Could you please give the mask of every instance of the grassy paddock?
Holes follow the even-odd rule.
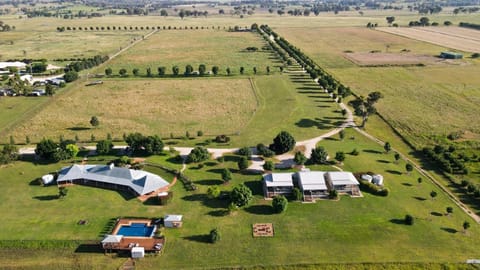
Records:
[[[214,78],[135,80],[123,79],[105,80],[104,84],[91,87],[79,85],[64,95],[58,96],[54,106],[48,106],[43,112],[20,124],[11,133],[18,142],[25,140],[25,135],[29,135],[32,142],[48,137],[56,139],[62,134],[65,138],[74,138],[76,134],[81,141],[89,141],[92,133],[97,139],[105,138],[109,132],[114,138],[121,139],[123,133],[140,132],[147,134],[158,134],[169,139],[171,133],[176,137],[185,136],[187,130],[193,138],[200,129],[206,136],[193,140],[183,141],[182,144],[192,145],[220,134],[227,134],[232,136],[231,146],[254,145],[260,142],[268,143],[280,130],[289,130],[298,140],[314,137],[335,126],[342,118],[335,103],[306,77],[302,75],[286,75],[255,76],[251,82],[245,78]],[[100,118],[100,126],[96,128],[90,127],[89,120],[94,115]]]
[[[34,59],[46,59],[51,60],[56,59],[85,58],[92,57],[96,55],[109,55],[130,44],[134,39],[138,39],[148,31],[124,31],[120,32],[110,31],[101,32],[93,31],[84,31],[66,32],[60,33],[56,31],[56,27],[61,25],[62,21],[56,19],[36,18],[38,19],[19,20],[10,23],[17,25],[15,31],[2,33],[2,39],[0,43],[0,60],[31,58]]]
[[[388,52],[399,52],[404,49],[408,49],[413,53],[435,55],[446,48],[389,34],[362,28],[323,28],[306,30],[302,32],[292,28],[279,28],[278,32],[313,57],[318,64],[327,68],[343,83],[351,87],[353,91],[357,94],[366,96],[370,91],[381,91],[385,97],[377,105],[379,112],[410,141],[418,146],[431,142],[433,135],[446,135],[453,131],[464,130],[476,135],[480,134],[480,126],[471,121],[478,113],[477,105],[480,95],[474,90],[480,83],[480,77],[475,75],[480,71],[480,62],[476,60],[466,59],[445,64],[439,64],[423,67],[358,67],[343,57],[343,51],[350,50],[357,52],[367,52],[371,50],[378,50],[385,51],[388,45]],[[318,42],[313,42],[311,37],[315,37]]]
[[[266,44],[256,33],[234,32],[228,32],[224,30],[174,30],[172,31],[160,31],[150,37],[108,64],[113,70],[114,74],[118,74],[118,69],[125,68],[131,75],[133,68],[139,68],[141,74],[145,75],[147,67],[151,68],[153,74],[157,74],[157,69],[160,65],[166,67],[166,74],[172,74],[172,66],[177,65],[180,69],[181,75],[185,70],[185,66],[189,64],[193,66],[194,70],[198,70],[199,64],[205,64],[209,72],[214,65],[220,68],[219,73],[226,74],[226,68],[230,67],[232,74],[240,74],[239,70],[242,65],[245,69],[245,74],[253,74],[253,67],[257,68],[257,73],[266,74],[266,66],[270,66],[271,72],[277,71],[280,64],[274,57],[271,51],[262,49]],[[254,47],[258,48],[258,52],[247,52],[246,47]]]

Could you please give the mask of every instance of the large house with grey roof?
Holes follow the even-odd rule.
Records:
[[[164,188],[168,187],[169,183],[157,175],[141,170],[136,170],[114,166],[113,164],[109,165],[80,165],[74,164],[74,165],[62,168],[58,175],[57,182],[58,185],[74,184],[86,185],[90,186],[117,190],[128,191],[138,196],[150,194]]]

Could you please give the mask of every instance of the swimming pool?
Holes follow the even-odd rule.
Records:
[[[149,226],[145,223],[132,223],[129,225],[121,225],[117,233],[117,235],[129,236],[138,237],[152,237],[154,233],[155,229],[156,226]]]

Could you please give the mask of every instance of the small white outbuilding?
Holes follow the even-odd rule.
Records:
[[[47,185],[53,182],[54,178],[55,177],[51,174],[47,174],[47,175],[42,176],[41,180],[43,184],[43,185]]]
[[[383,185],[383,176],[379,174],[377,174],[373,176],[372,182],[375,184],[380,186]]]
[[[145,252],[144,247],[133,247],[131,250],[131,257],[135,259],[136,258],[143,258],[145,254]]]
[[[182,226],[183,222],[182,223],[183,216],[181,215],[166,215],[164,218],[164,226],[167,228],[178,228]]]
[[[361,179],[367,181],[371,183],[373,178],[372,176],[367,174],[363,174],[362,176],[361,174]]]

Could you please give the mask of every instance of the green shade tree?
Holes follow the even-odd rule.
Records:
[[[274,163],[271,161],[269,160],[265,162],[263,166],[264,170],[269,171],[273,171],[274,169]]]
[[[7,164],[18,159],[18,154],[19,156],[18,150],[16,146],[12,144],[5,144],[0,152],[0,164]]]
[[[397,164],[401,157],[399,153],[395,153],[394,155],[395,163]]]
[[[72,143],[74,144],[68,144],[65,146],[65,150],[70,158],[75,158],[79,152],[79,148],[76,144]]]
[[[328,154],[324,147],[320,146],[319,146],[315,148],[313,148],[311,153],[310,162],[313,164],[327,164]]]
[[[206,66],[204,64],[200,64],[198,68],[199,74],[200,75],[202,76],[206,74]]]
[[[166,67],[162,66],[160,66],[159,68],[158,66],[157,72],[158,70],[158,75],[160,76],[164,76],[166,72]],[[172,70],[173,72],[173,69]]]
[[[105,69],[105,75],[107,76],[111,76],[113,72],[112,68],[109,67]]]
[[[464,232],[465,234],[470,227],[470,222],[466,221],[465,220],[462,226],[464,230]]]
[[[124,68],[123,68],[119,70],[119,75],[123,77],[127,75],[127,70]]]
[[[100,123],[99,119],[95,116],[92,116],[89,122],[93,127],[97,127]]]
[[[246,157],[242,156],[242,158],[241,156],[237,163],[239,170],[242,171],[248,168],[248,159]]]
[[[406,215],[404,220],[405,224],[409,225],[413,225],[414,224],[414,220],[413,216],[412,216],[408,214]]]
[[[336,152],[335,158],[339,163],[343,163],[344,159],[345,161],[346,156],[344,152],[340,151],[338,152]]]
[[[294,160],[295,164],[300,165],[304,165],[307,160],[307,157],[302,153],[304,152],[298,151],[295,153]]]
[[[67,196],[66,195],[68,194],[68,189],[65,187],[59,187],[59,192],[58,196],[59,198],[63,198]]]
[[[113,145],[112,141],[107,139],[108,140],[100,140],[96,145],[96,150],[97,154],[101,155],[105,155],[109,153],[113,148],[114,145]]]
[[[59,146],[53,140],[49,139],[42,139],[37,145],[35,151],[36,155],[37,155],[44,159],[52,159],[54,154]]]
[[[212,69],[212,73],[215,75],[217,75],[219,70],[219,67],[217,66],[213,66]]]
[[[78,73],[74,71],[69,71],[64,74],[64,78],[65,82],[70,83],[68,82],[72,82],[78,79]]]
[[[278,213],[282,213],[282,212],[286,211],[288,204],[288,200],[282,195],[278,195],[280,196],[275,196],[272,201],[272,206],[275,212]]]
[[[385,142],[384,147],[385,152],[388,153],[391,151],[391,146],[389,142]]]
[[[221,193],[220,187],[216,185],[214,186],[209,186],[207,190],[207,197],[211,199],[214,199],[219,197]]]
[[[228,182],[232,180],[232,175],[231,171],[227,168],[224,168],[221,173],[222,180],[225,182]]]
[[[220,241],[221,237],[220,233],[217,228],[213,229],[212,229],[209,234],[209,239],[211,243],[215,243],[219,241]]]
[[[272,150],[278,155],[278,154],[282,154],[287,152],[293,150],[294,147],[296,142],[293,136],[289,133],[285,131],[281,131],[274,139],[272,144],[268,147]]]
[[[244,184],[239,184],[239,185],[233,188],[230,195],[232,201],[236,206],[241,207],[248,205],[252,198],[253,198],[252,191]]]
[[[408,174],[410,175],[413,170],[413,168],[412,164],[408,163],[405,165],[405,166],[407,173]]]
[[[177,76],[178,75],[180,70],[178,66],[174,66],[173,65],[172,70],[173,75]]]

